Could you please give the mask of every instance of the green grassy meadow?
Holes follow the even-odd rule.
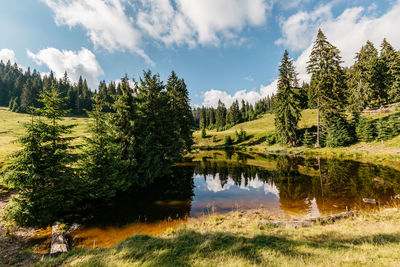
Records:
[[[0,107],[0,164],[6,160],[7,156],[18,149],[18,144],[15,142],[17,138],[23,134],[24,132],[23,124],[31,121],[31,116],[26,114],[17,113],[9,111],[8,108]],[[73,142],[79,143],[80,141],[79,137],[87,135],[87,126],[88,118],[82,117],[66,117],[63,121],[63,123],[70,124],[76,124],[76,126],[73,130],[72,136],[77,137],[77,139]]]
[[[255,120],[238,124],[231,128],[225,131],[207,130],[207,138],[201,138],[201,131],[194,132],[195,148],[206,149],[212,149],[223,148],[225,136],[230,135],[235,141],[235,131],[239,132],[242,128],[247,133],[248,139],[240,143],[234,143],[233,148],[243,150],[265,152],[295,152],[303,151],[309,154],[316,154],[326,156],[335,156],[357,158],[368,158],[373,160],[378,159],[393,160],[397,161],[400,160],[400,135],[383,143],[376,141],[366,143],[364,142],[357,143],[347,147],[329,148],[312,149],[301,147],[290,148],[276,144],[269,146],[266,141],[266,136],[273,134],[275,130],[273,114],[266,114]],[[308,109],[301,112],[302,116],[299,125],[299,129],[306,129],[317,125],[317,109]],[[361,115],[373,120],[393,116],[400,116],[400,110],[399,106],[393,106],[381,112],[365,112]]]

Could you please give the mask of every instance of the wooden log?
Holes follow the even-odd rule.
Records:
[[[363,198],[363,202],[369,204],[373,204],[373,205],[377,204],[376,200],[375,199]]]
[[[274,225],[277,227],[291,227],[295,228],[304,227],[311,227],[317,222],[333,222],[339,219],[352,217],[353,216],[359,212],[357,211],[351,211],[347,212],[342,212],[342,213],[325,216],[316,217],[304,220],[283,221],[265,220],[260,220],[259,223],[259,228],[261,225],[270,224]]]
[[[60,223],[56,222],[52,227],[52,239],[51,243],[50,256],[56,255],[67,252],[68,250],[68,244],[66,239],[63,233],[63,230]]]

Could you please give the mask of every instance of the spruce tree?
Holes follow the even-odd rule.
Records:
[[[147,185],[168,175],[171,170],[171,164],[175,156],[168,153],[171,151],[169,147],[174,140],[174,135],[171,131],[169,116],[168,96],[165,91],[165,87],[160,79],[159,75],[153,75],[150,70],[145,72],[139,83],[137,83],[135,88],[136,96],[136,117],[133,125],[134,127],[135,144],[134,149],[137,162],[138,177],[140,178],[139,185]]]
[[[93,99],[93,104],[92,111],[86,111],[90,119],[88,125],[89,137],[84,137],[85,145],[80,166],[82,181],[85,186],[85,190],[90,199],[106,200],[115,196],[118,191],[123,191],[127,189],[131,183],[126,177],[122,171],[127,167],[122,165],[125,163],[121,157],[120,148],[115,139],[112,129],[113,127],[109,118],[110,114],[103,113],[103,103],[98,94]]]
[[[179,79],[173,70],[167,82],[166,87],[169,109],[170,121],[167,123],[171,125],[172,140],[171,149],[168,156],[174,158],[174,161],[180,160],[183,156],[185,152],[190,152],[193,144],[192,135],[193,132],[192,127],[192,123],[193,119],[192,110],[190,106],[189,92],[183,79]]]
[[[391,130],[388,124],[389,123],[382,118],[378,120],[376,125],[377,135],[376,140],[379,141],[385,141],[391,138]]]
[[[293,146],[296,144],[297,140],[296,131],[298,122],[301,116],[300,95],[298,89],[294,87],[297,74],[293,62],[289,57],[287,51],[285,51],[279,70],[280,73],[278,81],[278,91],[275,97],[276,108],[275,109],[275,119],[276,133],[281,143]]]
[[[311,85],[314,87],[318,111],[317,140],[316,147],[320,147],[320,139],[321,117],[322,119],[322,124],[326,129],[329,125],[343,117],[346,94],[345,74],[341,66],[342,61],[341,59],[339,50],[334,46],[328,42],[323,32],[319,29],[316,40],[314,42],[307,68],[308,73],[312,74],[312,78]]]
[[[64,101],[61,97],[53,82],[51,89],[42,93],[40,99],[44,107],[36,110],[43,118],[37,119],[33,117],[31,123],[25,125],[26,133],[19,141],[22,149],[14,154],[12,163],[5,170],[5,181],[19,190],[18,196],[14,200],[14,204],[8,209],[8,216],[12,217],[18,224],[27,225],[47,225],[64,218],[70,213],[72,208],[80,199],[80,189],[77,185],[72,164],[75,159],[74,155],[70,152],[72,148],[70,144],[72,137],[66,137],[74,126],[70,125],[61,124],[62,117],[66,115],[68,111],[64,109]]]
[[[375,138],[375,131],[376,131],[374,126],[368,119],[364,117],[360,117],[356,123],[356,129],[355,127],[356,136],[357,140],[363,142],[370,142],[374,140]]]
[[[391,86],[388,93],[390,102],[392,103],[399,102],[400,100],[400,52],[396,52],[393,56],[388,64],[389,64],[389,71],[392,78],[392,81]]]
[[[226,120],[226,114],[227,112],[224,104],[219,99],[215,116],[216,118],[216,127],[219,129],[225,126]]]
[[[307,148],[311,148],[315,143],[315,141],[311,133],[307,130],[306,130],[304,134],[302,142],[304,146],[309,147]]]

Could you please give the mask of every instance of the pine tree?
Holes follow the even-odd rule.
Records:
[[[327,130],[326,137],[326,146],[331,147],[345,146],[351,143],[351,136],[349,131],[349,127],[345,119],[342,118],[337,121],[330,124]]]
[[[364,117],[360,117],[356,123],[356,130],[355,128],[356,136],[357,140],[363,142],[369,142],[374,140],[375,138],[375,128],[373,124],[366,118]]]
[[[323,126],[326,128],[331,124],[343,117],[345,101],[346,97],[346,89],[344,72],[341,66],[342,61],[337,48],[328,42],[325,36],[319,28],[316,40],[314,42],[307,68],[308,73],[312,74],[312,85],[314,88],[317,102],[318,114],[317,137],[317,142],[316,146],[320,147],[320,139],[321,117],[322,117]]]
[[[171,118],[169,122],[171,124],[172,144],[171,151],[169,151],[169,157],[175,158],[174,161],[180,160],[183,156],[185,152],[190,152],[193,144],[192,135],[193,131],[191,126],[193,119],[192,110],[190,106],[189,92],[183,79],[179,79],[173,70],[166,84],[166,89],[168,97],[169,111],[167,114],[169,114]]]
[[[215,116],[216,118],[216,125],[217,129],[221,128],[225,126],[226,118],[226,112],[227,112],[224,104],[223,104],[220,99],[218,102],[218,105]]]
[[[68,111],[63,108],[64,101],[53,83],[50,91],[42,92],[40,101],[43,103],[44,107],[36,110],[45,119],[35,119],[32,115],[32,120],[30,124],[25,124],[26,134],[19,141],[22,149],[13,155],[13,162],[5,170],[5,181],[10,184],[19,189],[19,195],[15,198],[14,203],[8,211],[8,216],[12,217],[18,224],[25,225],[47,225],[63,218],[70,212],[75,203],[77,203],[81,197],[71,165],[75,158],[71,151],[70,141],[74,138],[65,136],[71,133],[72,125],[66,125],[59,122]]]
[[[171,165],[174,156],[169,154],[170,150],[169,147],[174,140],[174,136],[171,132],[169,117],[168,97],[165,91],[165,87],[160,79],[159,75],[153,75],[150,70],[145,72],[143,76],[137,84],[135,89],[136,93],[136,117],[134,123],[135,146],[134,147],[137,164],[138,177],[140,177],[139,185],[147,185],[168,175],[171,170]]]
[[[391,130],[387,122],[382,118],[378,120],[376,125],[377,135],[376,140],[379,141],[385,141],[391,138]]]
[[[207,137],[206,131],[205,128],[202,128],[201,134],[201,138],[203,138],[203,139]]]
[[[92,111],[87,111],[90,120],[89,125],[89,132],[90,136],[84,138],[85,142],[85,147],[83,153],[83,160],[80,167],[81,171],[81,179],[85,186],[86,195],[91,199],[105,200],[110,199],[116,195],[118,191],[123,191],[127,189],[131,183],[122,172],[127,167],[123,166],[124,162],[121,157],[120,149],[111,130],[112,125],[107,113],[103,113],[103,104],[98,94],[93,99],[93,106]]]
[[[307,130],[306,130],[304,134],[302,142],[304,146],[309,147],[307,148],[311,148],[315,143],[315,141],[311,133]]]
[[[296,131],[298,122],[301,116],[301,108],[299,100],[300,97],[299,92],[293,85],[297,75],[293,62],[289,57],[287,51],[285,51],[279,70],[280,73],[278,81],[278,91],[275,97],[276,108],[275,109],[275,119],[276,133],[281,143],[293,146],[296,144],[297,140]]]
[[[391,59],[389,63],[389,70],[390,74],[392,77],[392,83],[388,93],[389,97],[391,103],[398,102],[400,101],[400,52],[397,52]]]

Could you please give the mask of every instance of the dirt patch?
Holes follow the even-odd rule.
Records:
[[[3,221],[0,221],[0,266],[29,266],[35,264],[39,259],[39,255],[32,253],[32,249],[29,244],[29,239],[35,231],[33,228],[20,228],[10,229],[6,228]],[[0,185],[0,216],[9,203],[11,197],[15,195],[15,191],[10,190]]]

